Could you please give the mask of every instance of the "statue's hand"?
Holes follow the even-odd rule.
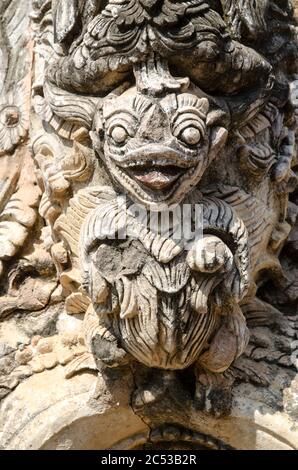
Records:
[[[187,258],[187,262],[192,270],[208,274],[209,273],[228,272],[232,269],[233,263],[233,254],[226,244],[218,237],[211,235],[206,235],[201,240],[197,241],[188,254]]]

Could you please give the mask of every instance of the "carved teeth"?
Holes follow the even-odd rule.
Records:
[[[118,178],[123,187],[128,188],[130,193],[135,193],[142,201],[150,204],[154,203],[155,204],[163,203],[171,198],[177,189],[178,185],[180,185],[187,179],[191,179],[193,175],[197,170],[197,166],[193,166],[186,170],[175,183],[169,188],[167,192],[156,191],[149,193],[145,191],[142,186],[124,171],[119,165],[111,161],[109,170],[111,174],[117,175]],[[151,189],[147,188],[148,192]]]
[[[156,167],[156,166],[160,167],[175,166],[181,168],[189,168],[194,166],[196,162],[192,161],[177,161],[175,160],[162,158],[153,160],[152,160],[148,158],[142,160],[126,161],[118,162],[117,160],[115,163],[123,168],[140,167]]]
[[[111,155],[111,157],[115,162],[118,165],[122,167],[139,166],[165,166],[174,165],[183,168],[188,168],[194,166],[198,161],[198,157],[196,153],[192,155],[184,155],[179,152],[175,151],[170,152],[168,148],[158,150],[146,153],[144,151],[132,152],[128,152],[124,160],[122,155],[119,159],[115,158],[116,154]],[[163,155],[159,157],[157,155]]]
[[[96,303],[99,304],[104,304],[107,300],[109,293],[109,289],[107,283],[103,277],[98,275],[97,284],[97,290],[98,288],[96,295]]]
[[[181,176],[182,172],[181,168],[170,166],[159,167],[157,166],[143,167],[135,166],[130,171],[130,175],[136,180],[147,187],[157,190],[162,190],[170,186]]]
[[[136,316],[138,313],[138,306],[137,299],[134,286],[133,283],[124,276],[122,279],[124,293],[123,294],[123,301],[122,299],[121,305],[120,318],[124,319],[126,318],[130,318]]]

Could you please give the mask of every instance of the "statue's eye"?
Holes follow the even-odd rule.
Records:
[[[180,140],[189,145],[197,145],[201,139],[201,134],[199,130],[197,128],[193,127],[187,127],[180,133],[179,138]]]
[[[118,144],[123,144],[126,140],[128,136],[128,134],[124,127],[120,126],[115,126],[112,130],[110,136],[111,134],[112,139]]]

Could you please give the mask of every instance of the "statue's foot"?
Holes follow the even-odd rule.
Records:
[[[196,370],[196,386],[194,402],[196,408],[202,411],[206,411],[212,414],[216,417],[226,416],[230,414],[232,405],[232,385],[233,381],[230,377],[223,374],[217,374],[205,371],[198,367]]]

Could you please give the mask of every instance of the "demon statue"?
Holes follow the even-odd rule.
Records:
[[[0,338],[8,370],[0,375],[5,414],[10,405],[9,399],[28,381],[61,368],[67,381],[99,378],[109,390],[119,378],[119,387],[129,387],[129,408],[152,429],[150,437],[130,445],[137,447],[170,440],[173,449],[187,444],[196,448],[249,448],[251,441],[238,442],[225,419],[237,420],[241,400],[263,403],[289,422],[297,417],[295,357],[298,288],[297,283],[297,156],[296,141],[298,94],[296,27],[293,4],[287,0],[35,0],[24,8],[4,1],[0,34],[4,88],[0,121],[1,160],[4,180],[0,220],[2,283],[0,312],[3,328]],[[255,448],[298,448],[298,435],[294,433],[273,443],[255,444]],[[9,40],[24,51],[21,60],[11,57]],[[22,445],[11,436],[2,438],[3,446],[18,448]],[[4,343],[7,334],[19,335],[18,344]],[[19,19],[11,20],[14,11],[19,10]],[[120,386],[124,377],[133,384]],[[30,147],[26,137],[30,120]],[[276,424],[275,436],[284,434]]]

